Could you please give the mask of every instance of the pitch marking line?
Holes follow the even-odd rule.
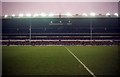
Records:
[[[84,65],[83,62],[78,58],[66,47],[65,47],[76,60],[81,64],[82,64],[83,67],[94,77],[96,77],[94,73],[86,66],[85,67],[85,63]]]

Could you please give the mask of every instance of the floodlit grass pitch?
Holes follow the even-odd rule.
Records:
[[[63,47],[65,46],[3,46],[3,75],[90,75],[90,73],[75,59],[65,47],[67,47],[70,51],[86,65],[95,75],[116,75],[118,72],[118,46],[67,46]]]

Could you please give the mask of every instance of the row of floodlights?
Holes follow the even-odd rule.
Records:
[[[52,17],[56,15],[65,15],[69,17],[74,16],[70,13],[62,14],[56,14],[52,13],[48,14],[44,13],[38,14],[37,13],[33,15],[29,13],[25,14],[25,15],[21,13],[17,16],[21,17],[25,17],[23,16],[29,17],[33,16],[34,17],[43,16],[41,17],[46,17],[47,16]],[[96,14],[92,12],[93,13],[91,13],[88,15],[87,13],[83,13],[82,16],[89,16],[89,15],[92,16],[96,16]],[[106,16],[110,16],[111,14],[110,13],[106,13]],[[115,16],[119,16],[118,13],[114,13]],[[9,16],[7,14],[3,16],[6,18]],[[14,17],[17,15],[13,14],[10,16]]]

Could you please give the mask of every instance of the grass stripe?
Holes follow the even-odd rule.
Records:
[[[96,77],[94,73],[82,62],[78,57],[77,59],[77,55],[76,57],[67,47],[64,48],[68,49],[66,50],[70,52],[69,53],[81,64],[82,64],[83,67],[94,77]]]

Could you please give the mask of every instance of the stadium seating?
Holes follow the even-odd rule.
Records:
[[[118,22],[119,24],[118,18],[15,18],[9,19],[10,18],[6,19],[2,19],[3,23],[2,30],[3,36],[3,40],[30,40],[30,36],[31,36],[31,40],[111,40],[108,42],[105,43],[107,44],[114,44],[114,42],[111,43],[110,41],[113,40],[111,41],[119,40],[120,32],[120,28]],[[88,42],[90,43],[84,42],[68,42],[68,41],[65,43],[55,41],[57,42],[53,42],[47,41],[49,42],[39,42],[35,44],[44,45],[50,44],[65,45],[69,44],[70,45],[85,45],[83,44],[87,45],[92,43]],[[102,42],[93,43],[96,45],[101,45],[105,42],[104,41]],[[11,44],[18,44],[15,42],[11,42]],[[25,44],[26,46],[26,42],[21,42],[21,44]],[[5,44],[6,44],[6,42],[2,43]],[[34,44],[34,42],[31,43]],[[29,44],[28,42],[27,44]]]

